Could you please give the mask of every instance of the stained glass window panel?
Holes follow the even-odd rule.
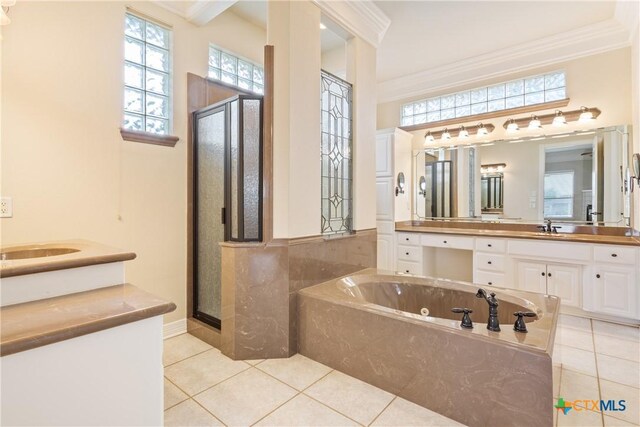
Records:
[[[321,77],[321,228],[322,234],[327,235],[350,233],[353,228],[352,210],[353,206],[352,187],[352,84],[323,71]],[[417,116],[426,121],[426,115],[424,111]],[[424,107],[420,106],[421,110],[426,110],[426,103]],[[413,114],[410,123],[414,122]]]

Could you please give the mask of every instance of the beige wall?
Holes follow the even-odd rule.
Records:
[[[567,79],[567,93],[572,102],[562,109],[567,110],[578,109],[582,106],[598,107],[602,112],[597,121],[597,127],[629,124],[632,120],[631,105],[632,101],[631,74],[627,72],[631,67],[631,48],[623,48],[601,54],[591,56],[521,72],[497,79],[491,79],[481,84],[475,84],[471,87],[476,87],[561,69],[566,71]],[[427,94],[419,94],[412,98],[394,102],[379,104],[378,109],[377,128],[381,129],[400,125],[400,107],[405,103],[443,94],[435,92]],[[501,118],[493,119],[485,121],[495,125],[496,129],[491,135],[491,139],[499,139],[506,136],[502,124],[510,117],[506,116]],[[414,148],[421,148],[423,141],[424,131],[415,131]],[[461,86],[454,90],[447,90],[446,94],[471,88],[468,86]],[[477,122],[461,122],[460,125],[475,125]],[[552,113],[553,109],[540,113]]]
[[[186,163],[187,114],[186,73],[206,74],[209,41],[261,64],[265,32],[227,11],[205,27],[196,27],[179,17],[149,3],[138,2],[128,3],[143,12],[173,25],[174,70],[174,134],[181,138],[175,148],[170,148],[122,141],[119,132],[122,114],[123,26],[125,2],[19,2],[11,10],[12,24],[2,28],[2,98],[1,135],[2,195],[13,197],[14,218],[2,219],[2,244],[76,238],[90,239],[135,251],[139,258],[127,263],[127,281],[176,303],[179,309],[167,316],[167,322],[183,318],[186,314]]]
[[[631,65],[630,69],[631,73],[632,116],[632,124],[633,128],[632,132],[633,148],[633,153],[640,153],[640,24],[638,24],[632,37],[631,60]],[[636,184],[633,198],[634,204],[633,210],[634,214],[634,228],[640,231],[640,189]]]

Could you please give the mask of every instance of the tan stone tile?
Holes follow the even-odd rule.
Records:
[[[601,397],[604,400],[615,400],[613,401],[625,400],[625,405],[626,407],[624,411],[608,411],[604,413],[606,415],[632,423],[636,425],[640,425],[640,389],[600,379]]]
[[[557,365],[559,366],[553,366],[552,368],[553,390],[553,396],[554,398],[559,396],[560,383],[561,375],[561,366]]]
[[[297,394],[295,390],[255,368],[252,368],[232,378],[217,385],[194,397],[194,398],[224,423],[231,426],[244,426],[253,424]]]
[[[360,423],[367,425],[373,421],[391,401],[394,396],[389,393],[371,385],[337,371],[333,371],[316,383],[307,389],[304,393]]]
[[[216,349],[212,349],[205,352],[169,366],[165,370],[165,376],[183,390],[192,396],[242,371],[250,368],[250,365],[242,361],[234,361],[223,355]]]
[[[558,327],[557,330],[555,343],[560,345],[573,347],[593,352],[594,350],[592,333],[580,330],[562,327]]]
[[[640,362],[640,342],[624,339],[610,335],[594,334],[595,344],[595,349],[596,353],[603,354],[637,362]]]
[[[189,398],[189,396],[182,391],[168,380],[165,377],[164,382],[164,408],[165,410]]]
[[[591,320],[587,318],[580,317],[569,315],[564,314],[560,314],[558,321],[558,326],[568,328],[580,330],[586,332],[592,332],[591,324]]]
[[[593,328],[594,334],[603,335],[607,335],[636,342],[640,342],[640,328],[637,326],[622,325],[608,322],[593,320]]]
[[[560,389],[558,397],[561,397],[568,401],[589,399],[596,400],[600,399],[598,384],[598,380],[596,377],[587,375],[573,371],[562,369]]]
[[[163,365],[166,366],[211,349],[214,347],[186,333],[168,339],[164,341]]]
[[[554,364],[560,363],[563,369],[571,370],[589,375],[596,376],[596,372],[595,353],[584,350],[556,344],[554,348],[553,357]]]
[[[165,411],[164,416],[164,426],[168,427],[173,426],[179,427],[196,426],[225,426],[223,424],[203,408],[191,399],[189,399]]]
[[[571,409],[566,415],[559,413],[557,416],[557,426],[560,427],[570,426],[581,427],[603,427],[602,415],[600,412],[584,411],[577,412]]]
[[[631,423],[612,417],[605,414],[604,417],[604,426],[607,427],[638,427],[639,424]]]
[[[601,354],[597,354],[597,359],[598,371],[600,379],[608,380],[637,388],[640,388],[640,363]]]
[[[374,421],[370,426],[463,426],[463,425],[451,419],[425,408],[401,398],[397,397]]]
[[[255,359],[253,360],[243,360],[247,363],[253,366],[255,366],[263,362],[266,359]]]
[[[255,425],[259,426],[358,426],[359,424],[355,422],[311,398],[303,394],[300,394],[278,408]]]
[[[299,354],[286,359],[269,359],[258,365],[257,368],[273,376],[298,390],[303,390],[318,380],[331,371],[331,368],[314,361]]]

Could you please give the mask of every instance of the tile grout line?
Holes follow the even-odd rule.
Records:
[[[386,410],[398,397],[397,395],[394,395],[393,399],[384,407],[380,413],[376,415],[372,421],[367,425],[370,426],[379,418],[381,414],[385,412]]]
[[[250,424],[250,426],[254,426],[258,423],[272,414],[286,404],[294,399],[301,394],[300,392],[296,390],[296,394],[282,403],[272,410],[254,422],[254,423]],[[288,386],[292,388],[294,387]]]
[[[595,334],[593,326],[593,320],[591,319],[589,320],[591,327],[591,336],[593,344],[594,352],[594,357],[596,373],[598,392],[600,401],[602,399],[602,391],[600,381],[599,371],[598,364],[598,360],[595,341]],[[601,423],[603,427],[604,427],[604,416],[603,412],[600,412]]]
[[[242,370],[234,374],[229,377],[214,384],[210,386],[209,386],[201,391],[199,391],[193,395],[190,395],[191,399],[205,392],[218,385],[223,383],[236,376],[249,370],[254,367],[247,364],[248,368]]]
[[[165,368],[172,366],[176,364],[192,358],[196,356],[200,355],[206,352],[213,350],[219,350],[214,347],[210,347],[212,348],[196,353],[179,360],[163,366]]]
[[[363,424],[358,421],[354,420],[353,418],[349,416],[321,401],[320,401],[312,396],[311,396],[306,393],[302,392],[300,393],[312,400],[339,414],[352,421],[358,425],[363,427]]]
[[[164,411],[165,411],[172,408],[185,401],[191,399],[191,397],[186,391],[181,388],[167,377],[163,375],[164,380],[168,381],[170,383],[187,396],[187,398],[169,407],[164,409]]]
[[[193,400],[195,404],[196,404],[202,408],[208,413],[215,419],[225,426],[227,426],[227,424],[223,422],[223,421],[210,411],[203,405],[199,402],[196,400],[192,398],[189,399],[192,400]]]

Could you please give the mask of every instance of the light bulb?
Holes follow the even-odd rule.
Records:
[[[481,123],[478,124],[478,129],[476,135],[479,137],[485,136],[489,133],[487,128]]]
[[[427,131],[427,132],[425,135],[425,144],[433,143],[435,140],[435,139],[431,133],[431,131]]]
[[[532,115],[531,121],[529,122],[528,129],[530,130],[534,130],[542,128],[541,122],[540,121],[536,115]]]
[[[581,107],[581,111],[582,111],[579,117],[579,122],[588,122],[595,119],[594,118],[593,113],[590,111],[585,107]]]
[[[469,133],[465,128],[464,126],[461,126],[459,131],[458,136],[460,139],[464,139],[469,138]]]
[[[320,26],[319,26],[321,30],[325,30],[327,28],[325,24],[321,23],[320,22]]]
[[[519,130],[518,124],[512,119],[509,119],[509,123],[506,129],[509,133],[515,132]]]
[[[445,128],[441,136],[442,141],[443,140],[447,140],[451,139],[451,136],[447,129]]]
[[[562,126],[567,124],[566,120],[563,114],[560,110],[556,110],[556,115],[553,120],[552,125],[555,126]]]

